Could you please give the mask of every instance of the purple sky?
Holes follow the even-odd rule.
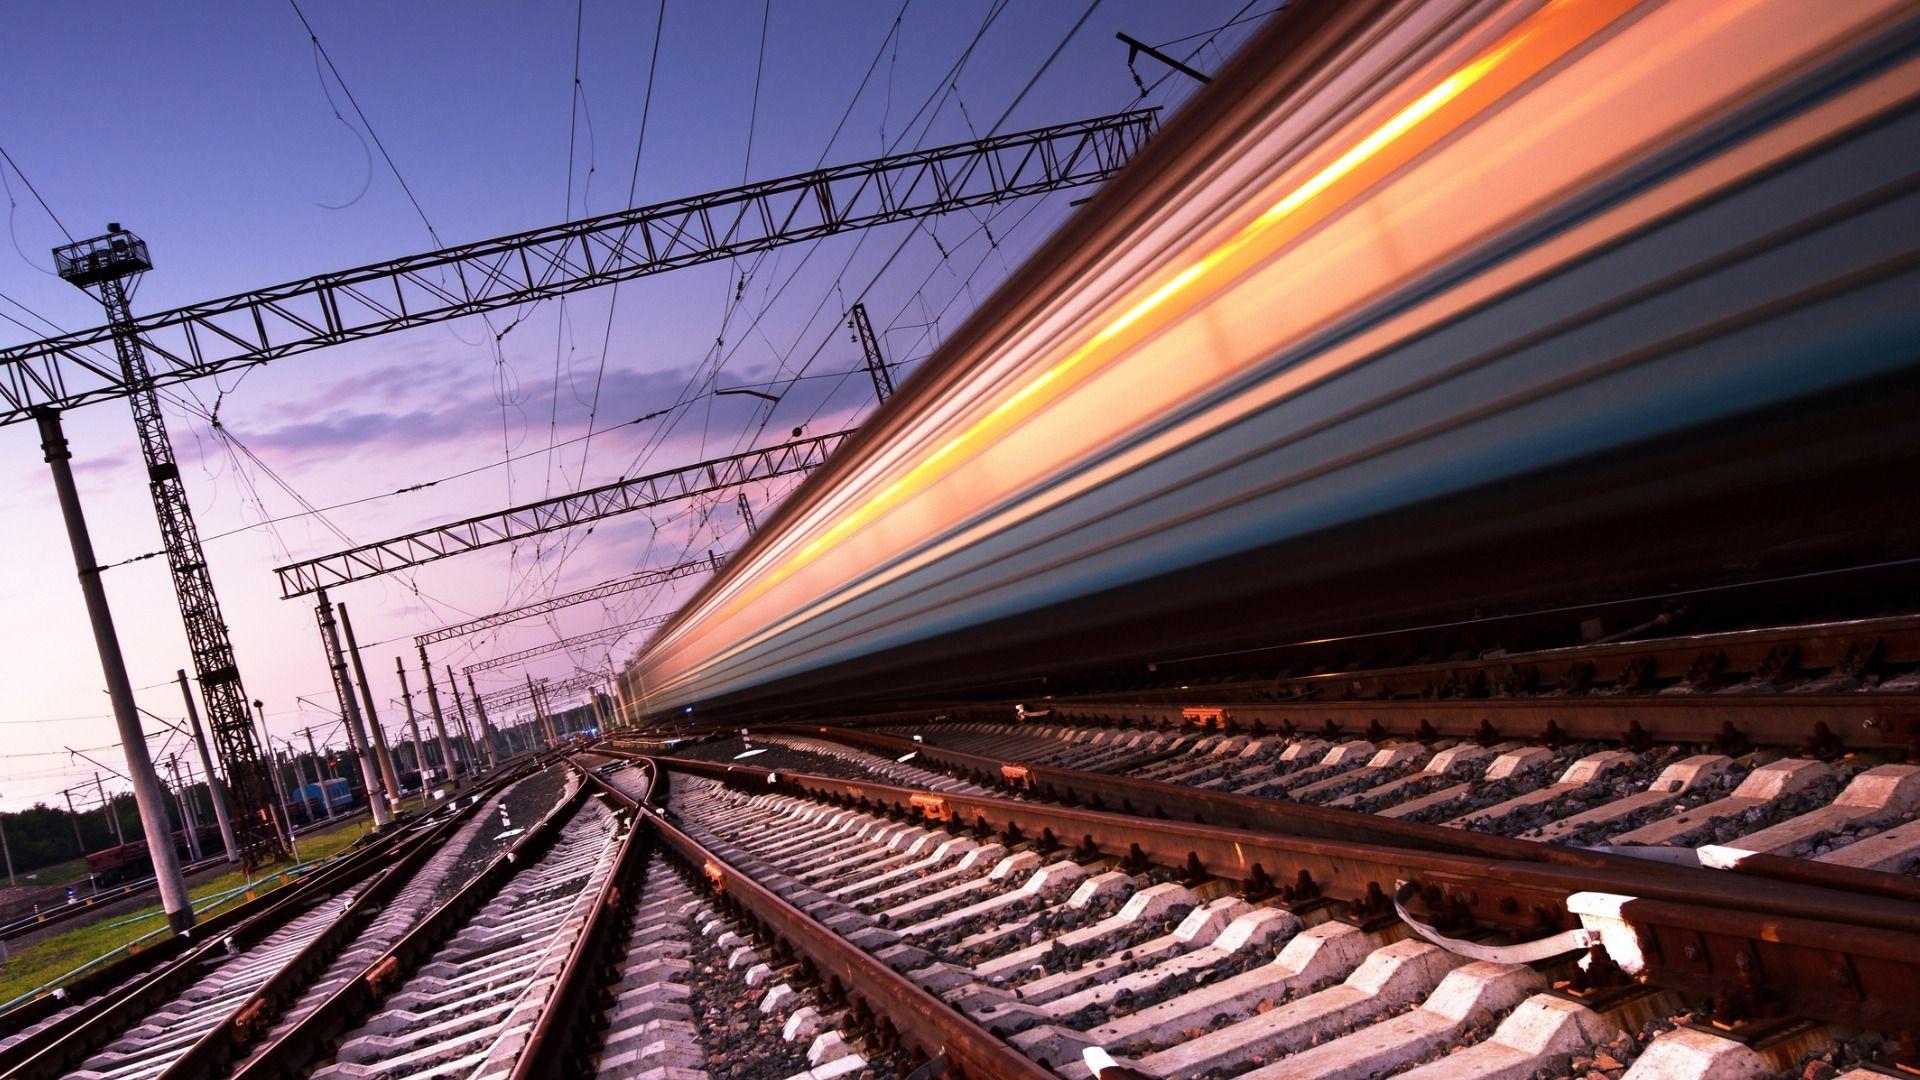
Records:
[[[276,738],[315,723],[338,745],[333,704],[309,602],[280,600],[271,567],[361,542],[629,475],[853,423],[872,400],[865,374],[800,381],[772,414],[760,399],[703,392],[806,373],[838,376],[859,362],[839,318],[904,238],[907,247],[865,296],[893,360],[926,356],[1039,240],[1071,215],[1071,193],[794,246],[760,260],[696,268],[573,297],[534,308],[495,346],[477,318],[337,347],[177,391],[218,414],[237,446],[180,406],[168,418],[250,696],[264,699]],[[118,220],[148,239],[156,265],[134,300],[146,312],[438,246],[331,78],[317,75],[315,52],[289,5],[211,1],[185,5],[34,5],[12,12],[0,46],[1,142],[77,238]],[[307,0],[305,12],[441,238],[454,244],[627,206],[657,4],[585,2],[575,117],[571,122],[576,6]],[[990,0],[912,0],[833,146],[826,143],[901,8],[897,0],[773,0],[754,97],[763,5],[669,0],[635,195],[639,204],[839,162],[985,134],[1080,16],[1085,4],[1015,0],[1000,11],[951,89],[939,84],[990,12]],[[93,774],[66,746],[119,766],[115,732],[50,483],[31,424],[0,428],[0,611],[0,807],[19,808]],[[471,555],[342,589],[382,699],[398,694],[392,660],[418,631],[737,543],[743,531],[731,497]],[[1268,12],[1272,0],[1107,0],[1001,127],[1013,130],[1116,111],[1137,101],[1118,30],[1187,53],[1235,14]],[[108,401],[66,417],[96,548],[104,564],[152,552],[159,541],[125,403]],[[110,570],[106,581],[140,703],[169,718],[183,712],[172,674],[188,660],[165,564],[154,558]],[[4,169],[13,205],[0,251],[0,292],[67,330],[99,324],[95,302],[50,274],[49,248],[65,239],[16,173]],[[673,608],[699,578],[441,646],[435,662],[457,665]],[[670,416],[546,452],[583,434],[604,350],[597,425],[605,427],[693,398]],[[0,331],[8,345],[50,334],[17,304],[0,301]],[[472,475],[264,528],[258,522],[315,507],[362,499],[489,465]],[[1192,62],[1211,71],[1258,21],[1227,29]],[[537,675],[605,664],[603,650],[532,664]],[[1195,88],[1179,76],[1160,82],[1149,103],[1178,104]],[[749,494],[761,514],[790,486],[779,481]],[[1150,86],[1164,72],[1144,57],[1137,67]],[[391,704],[380,717],[391,732],[404,716]]]

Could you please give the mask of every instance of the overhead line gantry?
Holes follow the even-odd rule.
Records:
[[[355,581],[359,581],[462,554],[746,484],[818,468],[852,432],[843,430],[723,457],[550,498],[350,548],[276,568],[284,599]]]
[[[414,643],[422,647],[570,607],[661,584],[696,574],[717,570],[726,557],[710,553],[706,558],[648,570],[629,576],[507,610],[446,626],[415,636]]]
[[[1100,182],[1110,177],[1145,143],[1153,130],[1154,110],[1134,111],[835,166],[303,279],[0,350],[0,425],[26,421],[35,407],[63,409],[135,393],[134,380],[86,351],[130,332],[153,357],[152,384],[165,386],[332,345],[846,232]]]
[[[527,648],[516,652],[480,661],[463,669],[467,673],[483,672],[555,652],[618,639],[633,631],[659,627],[669,620],[671,614],[659,614]]]

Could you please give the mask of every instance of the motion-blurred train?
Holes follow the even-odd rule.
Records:
[[[1169,658],[1338,634],[1821,574],[1844,591],[1862,566],[1905,567],[1920,551],[1912,484],[1920,464],[1920,4],[1892,0],[1296,0],[959,330],[667,625],[624,673],[628,694],[646,710],[746,715],[987,686],[1023,698],[1066,673],[1142,671]]]

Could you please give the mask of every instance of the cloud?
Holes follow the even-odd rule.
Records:
[[[493,394],[490,373],[480,382],[472,364],[424,361],[382,365],[304,396],[302,417],[292,422],[238,430],[239,437],[259,451],[299,458],[357,453],[378,454],[499,436],[502,404]],[[597,426],[603,430],[668,406],[680,397],[690,373],[683,371],[641,371],[609,367],[601,381]],[[516,438],[530,428],[544,428],[554,408],[552,382],[523,390],[507,402],[508,426]],[[584,430],[585,411],[594,394],[590,375],[576,386],[563,378],[559,404],[562,439]],[[447,387],[469,388],[449,395]]]

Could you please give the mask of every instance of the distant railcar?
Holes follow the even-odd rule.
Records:
[[[89,874],[97,886],[115,885],[151,876],[153,871],[146,839],[140,839],[89,853],[85,857]],[[199,826],[198,837],[203,857],[217,857],[224,851],[217,826]],[[176,830],[172,834],[177,857],[184,863],[191,860],[192,851],[185,830]]]

